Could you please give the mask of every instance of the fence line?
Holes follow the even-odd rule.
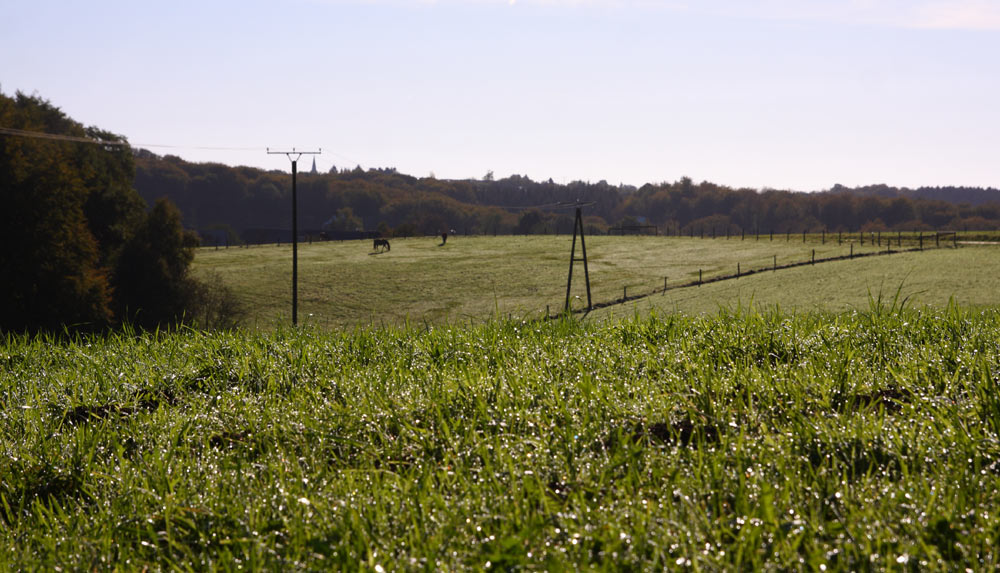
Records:
[[[756,274],[805,266],[813,266],[818,263],[852,260],[858,258],[943,249],[948,247],[926,247],[922,246],[906,249],[898,248],[894,251],[888,243],[886,249],[863,253],[853,253],[853,247],[850,254],[817,259],[813,250],[811,259],[778,265],[775,258],[771,265],[756,269],[751,268],[744,270],[738,261],[736,274],[726,274],[703,278],[702,269],[698,269],[698,278],[684,283],[668,286],[665,276],[663,288],[654,288],[651,292],[634,294],[629,297],[626,286],[621,298],[606,302],[599,302],[592,305],[590,309],[571,310],[572,314],[585,314],[591,311],[621,304],[632,301],[650,297],[656,294],[665,294],[669,290],[684,289],[727,280],[734,280]],[[561,317],[563,313],[553,315],[547,315],[547,319],[555,319]],[[957,242],[954,242],[951,248],[957,248]]]

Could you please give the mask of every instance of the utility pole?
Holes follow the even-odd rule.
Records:
[[[282,154],[287,156],[291,162],[292,168],[292,234],[293,256],[292,285],[292,319],[293,325],[297,325],[297,277],[298,273],[297,254],[298,233],[297,218],[297,189],[296,185],[297,171],[297,161],[303,155],[316,155],[321,154],[321,148],[317,151],[301,151],[297,150],[293,147],[291,151],[271,151],[268,147],[266,150],[269,155]]]
[[[571,310],[570,300],[572,280],[573,264],[578,261],[583,262],[587,296],[587,311],[591,310],[592,306],[588,266],[584,235],[584,227],[582,217],[582,207],[595,204],[592,202],[583,203],[579,201],[575,203],[567,205],[562,205],[562,207],[575,207],[575,219],[573,240],[571,250],[570,264],[567,282],[567,288],[565,310],[568,314]],[[582,252],[582,258],[577,258],[575,254],[575,250],[577,234],[579,235]]]

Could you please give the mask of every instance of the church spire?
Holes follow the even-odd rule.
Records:
[[[317,170],[315,157],[313,157],[312,163],[311,174],[317,174]]]

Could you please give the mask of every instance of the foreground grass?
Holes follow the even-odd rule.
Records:
[[[841,315],[722,314],[706,317],[635,318],[621,322],[492,322],[476,327],[360,330],[350,333],[279,330],[266,335],[181,333],[64,341],[10,336],[0,348],[0,566],[2,570],[118,567],[300,569],[660,569],[995,569],[1000,563],[1000,313],[993,311],[912,311],[875,303],[866,312]]]

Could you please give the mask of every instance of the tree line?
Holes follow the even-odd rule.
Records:
[[[446,180],[402,174],[392,168],[358,168],[298,174],[299,227],[307,232],[368,231],[388,235],[438,234],[446,230],[472,234],[511,234],[572,233],[574,212],[568,205],[584,201],[587,232],[605,232],[614,226],[653,225],[662,233],[761,231],[765,232],[987,230],[1000,229],[1000,190],[955,187],[908,189],[893,188],[882,185],[850,189],[837,185],[825,192],[807,193],[779,190],[736,189],[708,182],[696,183],[686,177],[674,182],[630,186],[576,181],[565,184],[534,180],[520,174],[497,180],[489,173],[481,179]],[[290,177],[286,172],[208,163],[190,163],[173,156],[162,157],[144,150],[137,153],[135,186],[148,201],[166,195],[182,210],[186,227],[206,232],[224,233],[229,242],[249,241],[256,229],[290,229]]]
[[[20,332],[97,330],[127,324],[143,328],[154,328],[192,319],[218,291],[192,279],[187,272],[199,238],[183,228],[181,212],[167,198],[154,201],[150,207],[134,188],[135,170],[133,152],[123,137],[94,127],[85,127],[42,98],[18,93],[11,97],[0,93],[0,125],[7,129],[0,136],[0,274],[0,331]]]

